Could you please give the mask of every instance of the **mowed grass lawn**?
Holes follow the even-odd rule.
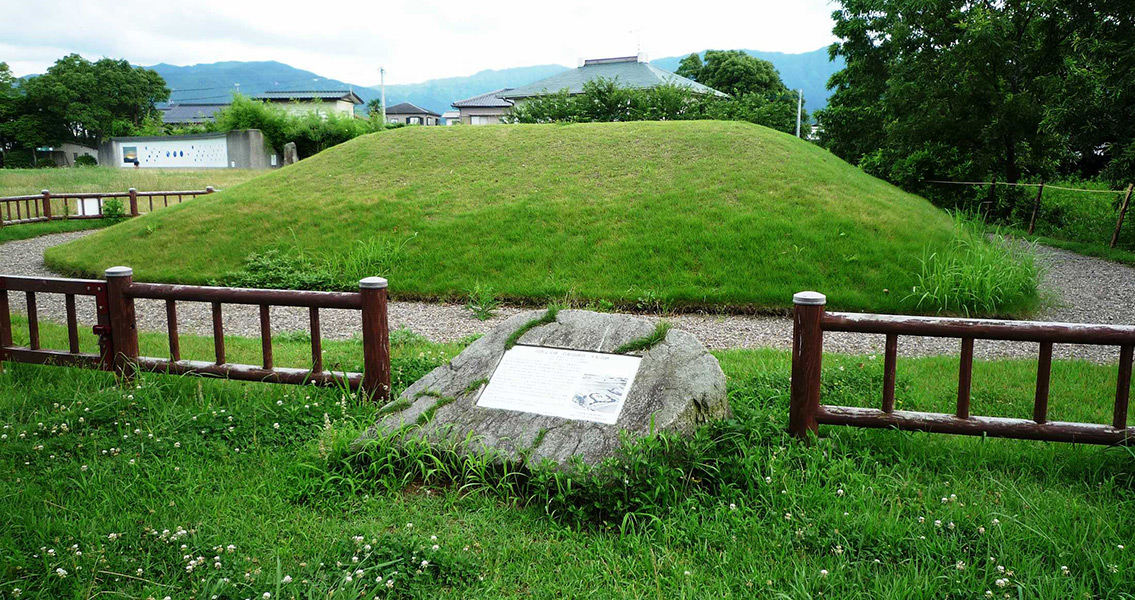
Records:
[[[141,191],[201,190],[210,185],[219,190],[245,181],[263,173],[263,171],[232,169],[193,170],[189,169],[118,169],[95,167],[80,168],[0,169],[0,197],[37,194],[45,188],[55,193],[106,192],[126,192],[132,187]],[[54,233],[102,228],[115,223],[105,219],[89,220],[57,221],[25,224],[18,226],[0,228],[0,243]],[[62,202],[54,201],[53,212],[62,214]],[[147,200],[139,204],[140,212],[148,212],[149,206]],[[75,201],[70,201],[70,211],[75,212]]]
[[[909,294],[925,251],[946,245],[952,234],[950,218],[927,201],[867,175],[815,145],[760,126],[737,122],[690,121],[401,129],[364,136],[211,197],[118,225],[46,253],[49,266],[70,274],[97,275],[110,265],[131,265],[140,280],[204,283],[241,270],[249,254],[275,249],[305,270],[325,269],[338,286],[349,289],[362,275],[387,275],[396,297],[429,299],[462,297],[479,284],[505,299],[542,305],[550,298],[604,299],[626,307],[652,303],[676,308],[785,309],[795,291],[818,288],[841,308],[886,311],[913,310]]]
[[[1135,458],[1127,449],[831,428],[820,445],[803,446],[785,436],[789,368],[786,354],[772,351],[719,352],[736,419],[703,429],[692,442],[649,440],[630,452],[614,480],[511,473],[502,482],[499,471],[473,460],[453,465],[442,452],[375,447],[353,457],[346,445],[374,419],[378,408],[329,390],[148,375],[121,389],[105,373],[9,364],[0,378],[0,596],[27,598],[118,596],[136,598],[906,598],[1128,598],[1135,587]],[[1052,418],[1108,421],[1115,384],[1115,367],[1057,360],[1053,366]],[[975,413],[1016,416],[1030,415],[1035,365],[1027,361],[977,362],[973,390]],[[955,358],[900,359],[898,390],[904,408],[950,409],[955,393]],[[856,405],[878,401],[882,359],[831,356],[825,363],[825,401]],[[394,364],[398,389],[458,352],[460,345],[432,345],[405,332],[394,335]],[[285,336],[276,342],[276,362],[302,367],[309,348],[303,340]],[[351,366],[361,349],[351,341],[328,344],[331,361]],[[258,339],[229,344],[230,361],[257,362]],[[208,357],[210,341],[183,335],[188,353]],[[65,347],[65,331],[45,324],[44,346]],[[142,334],[143,352],[162,355],[164,335]]]

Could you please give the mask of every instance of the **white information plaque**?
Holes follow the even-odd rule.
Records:
[[[510,410],[576,420],[582,420],[615,425],[631,388],[641,361],[641,357],[553,348],[518,345],[506,351],[476,404],[480,407]]]

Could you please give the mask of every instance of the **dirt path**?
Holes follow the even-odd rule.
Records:
[[[1042,288],[1054,301],[1038,318],[1047,321],[1117,324],[1135,324],[1135,268],[1043,246],[1038,248],[1039,260],[1047,270]],[[695,334],[708,348],[790,348],[792,323],[788,317],[684,314],[665,317],[677,327]],[[501,307],[496,317],[484,322],[474,319],[461,305],[412,302],[392,302],[388,311],[392,329],[407,328],[436,341],[454,340],[486,331],[521,309]],[[87,235],[89,231],[56,234],[0,244],[0,273],[30,276],[54,276],[41,261],[44,249]],[[323,335],[329,339],[353,338],[360,330],[359,312],[329,310],[320,312]],[[824,347],[836,352],[871,354],[882,352],[883,336],[841,334],[828,334]],[[232,335],[259,336],[258,308],[226,304],[224,318],[225,332]],[[900,354],[910,356],[957,353],[958,341],[948,339],[900,337]],[[178,303],[180,331],[211,335],[211,315],[208,304]],[[981,358],[1037,356],[1037,343],[976,341],[975,354]],[[1059,345],[1054,351],[1054,355],[1108,362],[1116,360],[1119,351],[1115,348]],[[139,301],[136,308],[142,330],[166,331],[164,304],[156,301]],[[307,330],[307,310],[277,307],[271,311],[274,331]],[[65,314],[61,295],[38,295],[37,304],[41,318],[62,322]],[[85,324],[93,323],[93,306],[90,301],[78,300],[79,319]],[[13,310],[25,312],[22,294],[12,297]]]

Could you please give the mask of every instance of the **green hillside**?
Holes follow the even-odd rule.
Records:
[[[479,284],[508,299],[542,302],[568,295],[584,300],[608,300],[628,307],[645,303],[679,308],[716,307],[744,310],[788,307],[792,293],[809,288],[826,292],[833,306],[846,309],[912,310],[902,291],[911,289],[926,247],[944,247],[953,232],[949,217],[926,201],[869,176],[814,145],[747,122],[688,122],[407,128],[361,137],[298,163],[190,203],[132,220],[47,252],[48,264],[67,273],[94,275],[115,264],[133,266],[139,279],[204,283],[243,269],[248,255],[275,249],[292,263],[329,273],[337,286],[348,287],[361,275],[380,274],[390,277],[392,293],[403,298],[454,298]]]

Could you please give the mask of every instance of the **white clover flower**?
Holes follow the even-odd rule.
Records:
[[[844,490],[841,488],[839,489],[837,489],[836,494],[838,496],[844,496],[845,494]]]
[[[940,528],[942,525],[942,521],[940,520],[935,520],[934,523],[935,526]]]
[[[995,518],[993,520],[992,518],[991,524],[995,526],[1000,524],[1000,523],[999,519]]]
[[[269,592],[265,592],[262,594],[262,598],[265,600],[269,600],[271,597],[271,593]]]
[[[821,569],[820,572],[820,576],[823,577],[827,577],[829,573],[828,570],[824,569]]]
[[[986,530],[984,527],[985,526],[979,526],[977,531],[978,531],[979,534],[984,534]]]
[[[729,508],[731,511],[735,511],[737,508],[735,503],[730,503]]]
[[[769,476],[767,476],[765,477],[765,481],[767,484],[771,484],[772,480],[773,479]]]
[[[1000,578],[995,581],[995,584],[999,587],[1003,588],[1009,585],[1009,580],[1006,578]]]
[[[925,522],[925,518],[923,516],[919,516],[918,519],[918,523],[920,523],[921,524]]]
[[[962,561],[958,560],[955,566],[957,571],[962,571],[966,568],[966,564]]]
[[[276,422],[272,424],[273,428],[277,430],[280,428],[280,424],[277,422]]]
[[[790,513],[785,513],[784,515],[784,519],[787,520],[791,520],[792,518],[792,514]]]
[[[422,560],[420,564],[420,568],[424,569],[425,568],[429,565],[429,561],[427,560]]]
[[[60,567],[55,570],[55,572],[62,580],[62,578],[66,578],[68,574],[68,571]]]
[[[1069,567],[1065,566],[1060,567],[1062,575],[1066,576],[1070,575],[1070,571]]]
[[[438,544],[434,544],[431,548],[432,550],[436,551],[439,549],[439,545]]]
[[[393,578],[386,580],[386,587],[389,588],[393,588],[394,586],[394,580]]]
[[[430,539],[432,540],[430,541],[437,541],[437,539],[438,539],[436,535],[431,535]]]

